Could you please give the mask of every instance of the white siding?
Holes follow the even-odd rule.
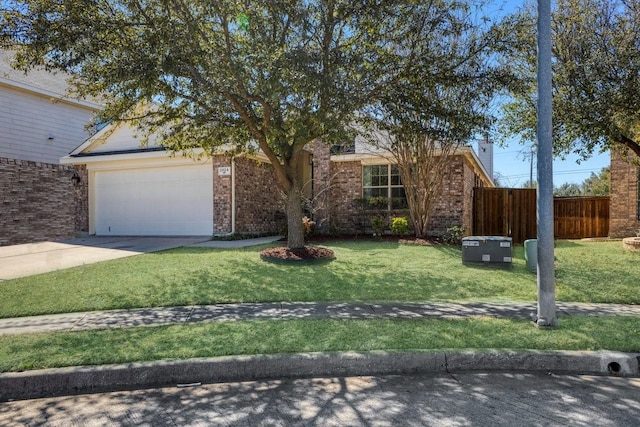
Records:
[[[58,164],[60,158],[70,152],[90,136],[89,132],[85,127],[92,119],[94,112],[87,108],[53,100],[48,97],[0,85],[0,157]],[[54,138],[48,139],[50,135]]]
[[[116,151],[137,149],[141,148],[141,141],[142,137],[136,129],[126,123],[118,124],[116,128],[106,139],[106,141],[98,142],[92,145],[87,149],[82,152],[84,153],[95,153]],[[154,147],[154,139],[151,138],[148,145],[150,147]]]

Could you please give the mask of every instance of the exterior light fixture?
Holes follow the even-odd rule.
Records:
[[[76,172],[74,172],[71,178],[71,182],[72,181],[74,185],[78,185],[81,181],[82,179],[80,175]]]

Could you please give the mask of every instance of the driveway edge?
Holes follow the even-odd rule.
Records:
[[[376,351],[370,352],[312,353],[223,357],[96,366],[86,366],[0,374],[0,401],[19,400],[53,396],[221,382],[232,382],[289,378],[442,373],[481,371],[532,372],[627,376],[640,376],[640,354],[603,351],[596,352],[578,351],[550,351],[444,350],[440,351],[390,352]]]

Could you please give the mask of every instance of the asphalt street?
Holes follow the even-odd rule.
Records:
[[[532,374],[486,373],[467,373],[412,376],[346,377],[261,381],[202,385],[189,384],[168,388],[81,395],[0,403],[0,425],[7,426],[37,425],[58,426],[374,426],[637,426],[640,419],[640,378]]]

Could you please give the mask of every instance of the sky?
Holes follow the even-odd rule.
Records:
[[[505,147],[499,147],[494,140],[494,173],[500,174],[500,186],[516,188],[520,187],[530,179],[530,166],[529,145],[520,145],[517,140],[507,140]],[[594,173],[598,174],[603,167],[609,166],[610,162],[609,152],[602,154],[595,154],[588,160],[577,163],[578,156],[570,156],[565,160],[555,159],[553,165],[553,182],[556,187],[566,183],[573,183],[580,184]],[[533,180],[536,181],[536,165],[534,158],[533,171]]]
[[[494,173],[501,175],[500,185],[506,187],[520,187],[530,179],[530,144],[522,145],[517,137],[503,140],[494,140]],[[568,156],[565,160],[555,159],[553,165],[553,182],[556,187],[566,183],[574,183],[579,184],[591,176],[591,173],[599,173],[603,167],[609,166],[610,162],[609,152],[601,154],[595,153],[590,159],[577,163],[579,156]],[[489,8],[492,14],[498,15],[512,12],[524,4],[525,0],[490,0]],[[536,181],[536,166],[534,162],[533,169],[533,177]]]

